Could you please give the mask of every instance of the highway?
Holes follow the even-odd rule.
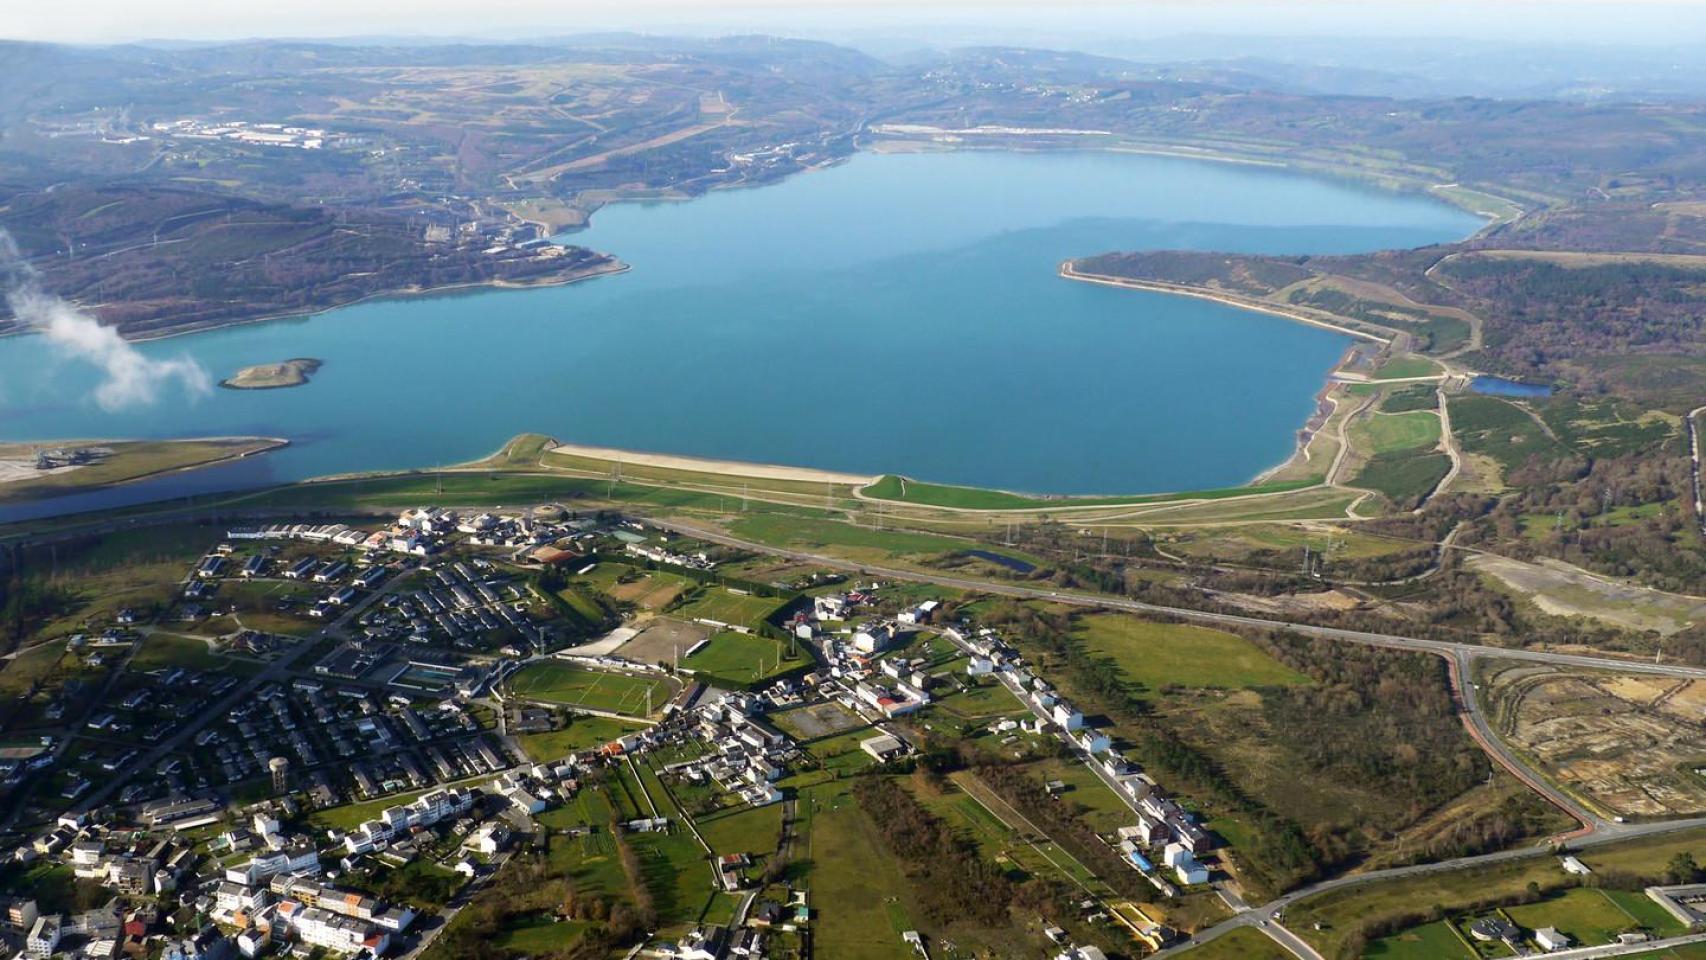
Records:
[[[1706,826],[1706,817],[1643,823],[1617,823],[1604,819],[1530,769],[1493,733],[1466,675],[1475,658],[1487,656],[1580,668],[1613,670],[1690,679],[1706,677],[1706,668],[1436,641],[1160,605],[856,563],[832,557],[752,542],[694,525],[675,521],[647,520],[655,526],[706,541],[869,576],[924,582],[941,586],[1104,609],[1169,616],[1204,623],[1286,630],[1308,636],[1375,647],[1429,653],[1446,658],[1465,727],[1492,759],[1553,804],[1584,824],[1582,829],[1566,836],[1573,850],[1619,841]],[[1309,944],[1279,923],[1275,915],[1299,900],[1326,892],[1371,883],[1550,855],[1553,837],[1543,843],[1489,854],[1353,874],[1309,885],[1242,912],[1162,952],[1170,956],[1242,926],[1254,927],[1301,960],[1323,960]]]
[[[1436,655],[1448,662],[1466,728],[1492,759],[1584,825],[1567,839],[1575,850],[1622,840],[1706,826],[1706,817],[1644,823],[1617,823],[1604,819],[1530,769],[1492,732],[1466,675],[1475,658],[1488,657],[1586,669],[1595,669],[1687,679],[1706,679],[1706,667],[1439,641],[1186,608],[863,563],[750,541],[682,521],[645,518],[653,526],[705,541],[864,576],[927,583],[950,588],[1091,608],[1155,615],[1208,624],[1286,631],[1318,639]],[[1308,944],[1277,922],[1274,915],[1303,898],[1358,885],[1550,855],[1550,842],[1477,856],[1348,875],[1306,886],[1240,913],[1162,952],[1171,955],[1242,926],[1255,927],[1296,956],[1309,960],[1320,958]],[[225,698],[218,706],[202,713],[84,801],[85,807],[95,806],[128,778],[177,748],[201,726],[264,683],[281,677],[310,644],[304,641]],[[226,519],[310,513],[306,507],[288,510],[226,511]],[[348,612],[340,622],[358,614],[359,607]],[[112,528],[138,525],[120,520]]]
[[[1689,679],[1706,678],[1706,667],[1520,649],[1508,649],[1467,643],[1421,639],[1234,614],[1152,604],[1144,602],[868,564],[749,541],[692,524],[647,518],[646,522],[666,530],[731,547],[869,576],[923,582],[951,588],[1086,607],[1158,615],[1205,623],[1287,631],[1305,636],[1377,647],[1430,653],[1450,659],[1462,654],[1470,657],[1493,656],[1498,658]]]

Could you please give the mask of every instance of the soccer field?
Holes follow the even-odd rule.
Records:
[[[596,670],[560,661],[542,661],[528,666],[510,678],[510,689],[516,695],[525,698],[632,716],[646,716],[649,691],[651,708],[655,713],[675,694],[676,684],[667,677]]]
[[[675,611],[675,615],[687,619],[706,619],[729,625],[756,626],[783,604],[786,600],[734,593],[724,588],[712,587],[704,595]]]
[[[714,635],[707,644],[692,656],[681,660],[681,666],[743,685],[802,666],[806,661],[785,659],[783,644],[769,638],[732,632],[723,632]]]

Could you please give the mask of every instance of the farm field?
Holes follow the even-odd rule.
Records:
[[[1131,680],[1140,683],[1151,693],[1169,685],[1202,688],[1234,689],[1305,683],[1307,678],[1284,666],[1246,640],[1229,633],[1194,625],[1161,623],[1121,614],[1095,614],[1077,619],[1075,632],[1090,652],[1112,659]]]
[[[781,835],[783,806],[778,803],[760,807],[743,806],[711,816],[698,819],[697,826],[707,842],[719,855],[741,853],[757,856],[767,855],[775,851]]]
[[[897,862],[881,853],[881,842],[842,784],[832,782],[801,791],[802,816],[809,817],[807,856],[814,866],[810,882],[811,898],[818,904],[835,904],[836,910],[825,910],[814,922],[822,942],[836,944],[837,960],[908,960],[914,954],[900,939],[900,931],[915,928],[902,899],[885,893],[905,891],[907,882]]]
[[[675,693],[675,683],[667,677],[597,670],[557,660],[547,660],[528,665],[509,680],[510,691],[523,698],[637,717],[645,715],[649,693],[652,710],[660,709]]]

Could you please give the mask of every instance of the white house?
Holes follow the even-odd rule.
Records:
[[[862,627],[853,635],[853,646],[859,651],[866,654],[874,654],[887,648],[894,640],[896,633],[894,625],[886,622],[873,622]]]
[[[1054,722],[1070,733],[1082,728],[1084,719],[1082,713],[1065,701],[1058,701],[1053,705],[1052,714]]]
[[[1111,742],[1108,736],[1100,731],[1086,729],[1081,731],[1076,740],[1080,747],[1092,755],[1103,754],[1111,748]]]
[[[1543,950],[1550,952],[1566,949],[1571,945],[1571,937],[1551,927],[1537,929],[1534,934],[1534,939]]]

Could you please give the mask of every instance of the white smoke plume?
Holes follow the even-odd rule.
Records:
[[[92,395],[97,405],[109,412],[158,402],[164,387],[176,380],[191,397],[210,393],[212,380],[201,365],[187,356],[162,360],[146,357],[113,328],[102,326],[97,319],[65,300],[42,289],[37,271],[24,259],[10,233],[0,227],[0,279],[10,311],[26,326],[40,333],[65,354],[101,369],[104,376]]]

